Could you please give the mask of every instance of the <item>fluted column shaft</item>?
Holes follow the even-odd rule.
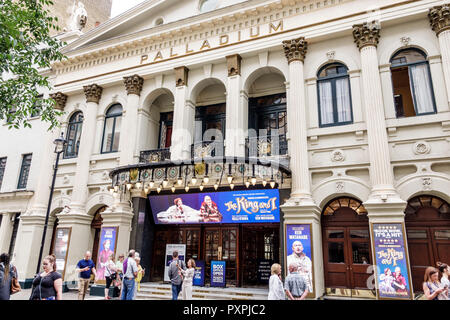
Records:
[[[441,32],[438,37],[440,48],[442,60],[442,65],[443,67],[446,90],[449,108],[450,106],[450,30],[446,30],[446,31]]]

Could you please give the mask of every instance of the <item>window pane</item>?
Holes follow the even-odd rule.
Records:
[[[331,263],[345,263],[344,256],[344,245],[343,243],[335,242],[329,242],[328,245],[328,261]]]
[[[416,50],[406,50],[400,52],[391,59],[391,61],[392,65],[396,65],[408,63],[412,63],[416,62],[425,61],[425,59],[424,55],[420,52]]]
[[[416,115],[413,102],[412,94],[410,86],[410,81],[408,67],[400,67],[391,69],[392,81],[394,92],[394,97],[396,112],[397,117],[408,117]]]
[[[427,239],[427,231],[425,230],[407,230],[407,235],[409,239]]]
[[[322,125],[330,124],[334,122],[333,112],[332,91],[331,82],[327,81],[319,82],[319,100],[321,120]]]
[[[104,136],[103,141],[103,145],[102,152],[108,152],[111,150],[112,142],[112,132],[113,128],[114,118],[106,118],[105,121]]]
[[[349,81],[347,77],[342,79],[336,80],[336,100],[337,104],[338,122],[351,122],[351,103],[349,85]]]
[[[411,83],[415,98],[415,103],[418,114],[429,113],[434,112],[433,99],[431,86],[431,82],[429,74],[428,64],[421,64],[419,65],[411,66],[410,68],[412,80]]]
[[[30,168],[31,164],[32,155],[30,154],[23,156],[22,164],[19,178],[18,189],[25,189],[27,184],[29,173]]]
[[[450,240],[450,230],[439,230],[434,232],[435,239],[440,240]]]
[[[370,262],[369,245],[368,243],[352,242],[352,253],[353,263],[356,264],[369,264]]]
[[[365,239],[369,239],[369,230],[365,229],[367,230],[350,230],[350,237],[353,238]]]
[[[122,113],[122,106],[120,104],[116,104],[116,105],[111,106],[108,110],[106,115],[108,116],[121,115]]]
[[[122,117],[120,116],[118,117],[116,117],[114,132],[114,139],[112,149],[111,151],[118,151],[119,144],[120,138],[121,125],[121,121]]]
[[[333,239],[340,238],[344,238],[344,231],[342,230],[327,230],[327,232],[328,238],[332,239],[335,238]]]
[[[4,158],[0,158],[0,189],[1,187],[3,178],[6,165],[6,161],[7,159],[5,156]]]

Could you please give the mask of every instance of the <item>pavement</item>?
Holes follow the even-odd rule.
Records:
[[[11,299],[9,300],[28,300],[31,295],[31,288],[29,289],[23,289],[19,292],[13,295],[11,295]],[[78,300],[78,291],[76,290],[69,290],[69,291],[62,294],[62,299],[65,300]],[[85,300],[104,300],[104,297],[94,296],[90,296],[88,292],[85,297]],[[118,300],[118,298],[115,298],[111,300]]]

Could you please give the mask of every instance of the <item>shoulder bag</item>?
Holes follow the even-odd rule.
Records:
[[[15,266],[13,268],[15,276],[16,277],[12,277],[11,281],[11,285],[10,294],[14,294],[19,292],[21,291],[21,287],[19,282],[17,278],[18,277],[17,272],[17,270]]]

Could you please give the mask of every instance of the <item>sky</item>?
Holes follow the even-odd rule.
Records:
[[[126,11],[146,0],[113,0],[112,5],[111,14],[111,18],[112,18]]]

